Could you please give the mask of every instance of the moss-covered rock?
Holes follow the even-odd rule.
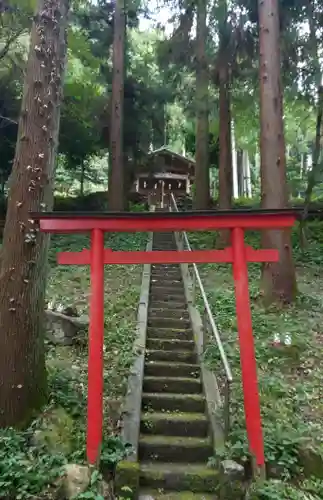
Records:
[[[118,464],[116,469],[115,478],[115,491],[117,496],[129,498],[136,500],[138,496],[139,492],[139,480],[140,470],[138,462],[123,461]]]
[[[45,413],[41,424],[41,428],[36,430],[33,437],[33,444],[40,447],[45,445],[50,453],[61,453],[67,456],[72,450],[72,446],[74,422],[73,420],[63,408],[56,408]]]
[[[245,472],[243,466],[232,460],[223,460],[220,465],[220,500],[241,500],[245,497],[244,478]]]
[[[313,477],[323,479],[323,447],[309,440],[305,440],[301,445],[299,449],[299,458],[300,464],[304,471],[304,476],[308,478]]]

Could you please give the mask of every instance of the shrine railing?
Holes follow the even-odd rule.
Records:
[[[223,423],[221,422],[226,439],[230,428],[230,398],[231,386],[233,379],[231,369],[221,339],[219,331],[216,325],[215,321],[197,265],[195,263],[187,265],[191,283],[192,283],[192,291],[193,305],[196,305],[197,294],[199,295],[202,303],[202,308],[203,340],[202,351],[204,354],[208,341],[215,342],[218,349],[218,353],[220,357],[222,366],[222,373],[217,373],[216,376],[218,391],[217,397],[218,403],[223,412]],[[179,235],[180,250],[192,251],[186,231],[182,231]],[[172,192],[170,195],[170,210],[179,212],[176,200]]]

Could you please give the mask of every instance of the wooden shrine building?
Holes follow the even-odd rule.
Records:
[[[146,164],[142,166],[138,169],[132,189],[132,191],[147,197],[150,204],[156,204],[163,203],[167,199],[170,192],[173,192],[177,199],[185,196],[189,194],[191,190],[191,186],[194,181],[195,171],[195,161],[172,151],[165,146],[153,151],[148,154]]]

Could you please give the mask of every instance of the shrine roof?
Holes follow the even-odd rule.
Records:
[[[188,178],[189,174],[179,174],[167,172],[150,172],[152,173],[146,172],[139,172],[136,176],[141,178],[168,179],[185,180]]]
[[[175,152],[165,145],[153,151],[152,151],[147,155],[150,156],[155,156],[159,154],[165,154],[169,156],[171,156],[179,160],[180,161],[184,162],[193,166],[195,166],[195,160],[182,155],[176,152]]]

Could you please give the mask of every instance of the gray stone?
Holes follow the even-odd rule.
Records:
[[[226,499],[234,500],[234,499],[238,500],[243,499],[245,494],[244,477],[245,474],[243,466],[232,460],[223,460],[220,465],[220,500],[228,500]]]
[[[236,479],[243,480],[244,476],[244,467],[236,462],[232,460],[223,460],[220,465],[220,469],[223,474],[227,476],[228,476],[229,474],[230,478]]]
[[[63,483],[62,488],[64,497],[68,500],[73,498],[80,494],[85,492],[88,487],[90,483],[91,477],[91,469],[87,466],[83,466],[75,464],[66,464],[65,467],[65,471]]]
[[[80,340],[81,337],[85,337],[84,333],[87,329],[89,324],[89,320],[87,316],[80,317],[68,316],[62,313],[48,309],[45,312],[45,335],[48,341],[56,345],[71,345]]]
[[[323,447],[313,441],[308,440],[304,440],[299,449],[299,460],[304,472],[305,477],[309,478],[313,476],[319,479],[323,479]]]

